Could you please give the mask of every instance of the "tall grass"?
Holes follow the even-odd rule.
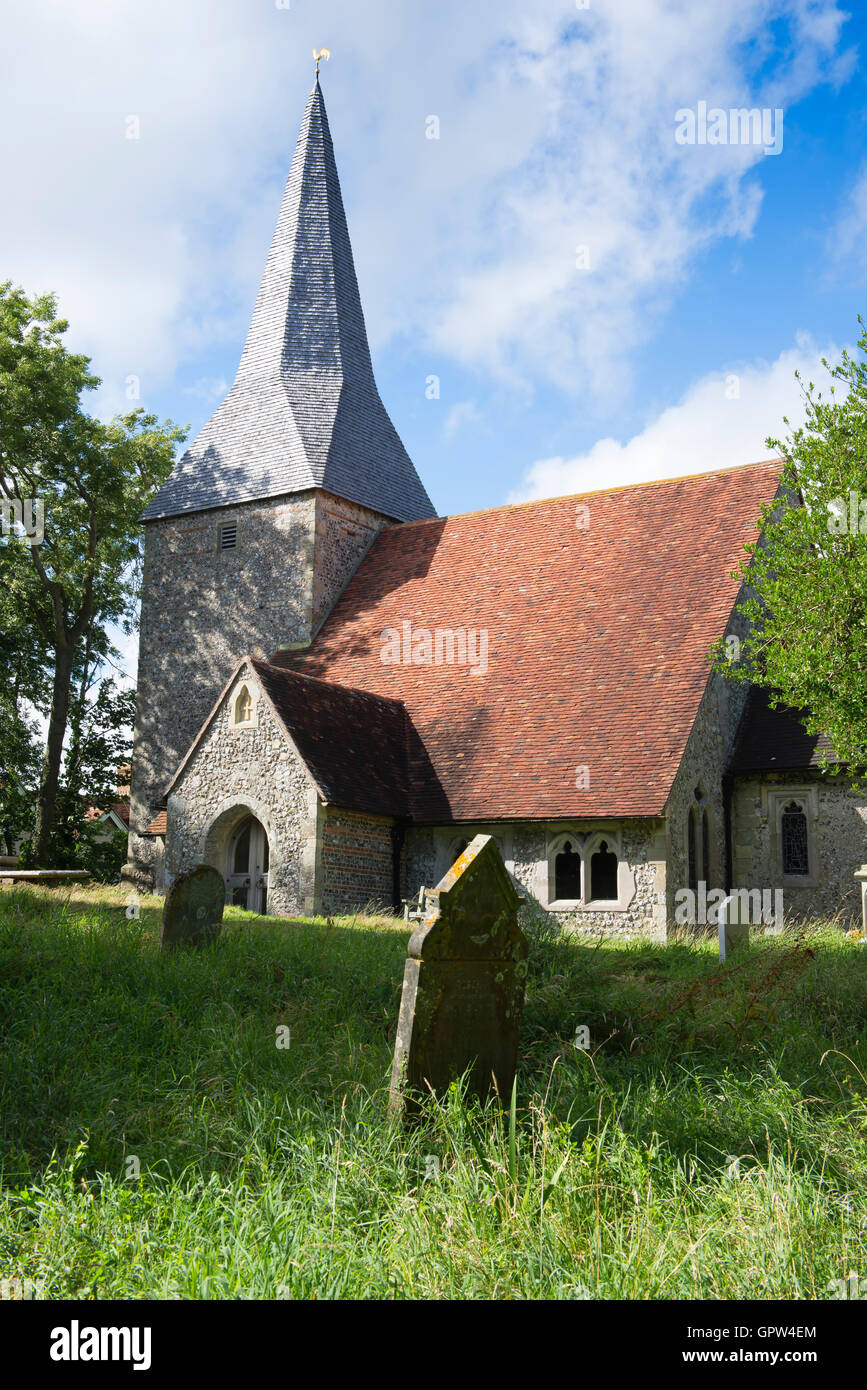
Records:
[[[533,942],[516,1094],[483,1107],[467,1102],[460,1086],[426,1103],[421,1122],[407,1132],[386,1121],[387,1089],[408,931],[399,923],[369,918],[277,923],[230,910],[222,936],[211,948],[162,956],[157,947],[159,904],[146,899],[140,920],[127,921],[119,892],[92,889],[71,894],[26,889],[0,892],[0,1276],[41,1280],[49,1297],[184,1298],[828,1298],[832,1281],[867,1269],[867,950],[830,927],[762,939],[721,968],[712,942],[628,943],[549,939]],[[579,1024],[590,1028],[590,1051],[573,1045]]]

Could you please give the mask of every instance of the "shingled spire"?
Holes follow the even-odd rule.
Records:
[[[231,390],[143,515],[146,520],[320,488],[395,520],[408,521],[434,516],[434,508],[386,411],[376,387],[330,132],[318,78],[309,98],[242,358]]]

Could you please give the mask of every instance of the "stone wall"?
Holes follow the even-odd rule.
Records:
[[[740,775],[735,779],[732,809],[735,887],[753,889],[782,888],[785,917],[795,919],[804,916],[832,916],[842,911],[846,917],[860,918],[860,889],[852,876],[867,858],[867,794],[855,792],[843,776],[823,776],[815,771],[772,774]],[[778,794],[801,796],[808,804],[808,840],[811,872],[805,880],[784,876],[776,829],[774,800]]]
[[[138,880],[144,887],[154,867],[154,839],[141,837],[176,770],[238,660],[247,653],[265,660],[282,647],[306,645],[353,573],[385,519],[326,494],[313,491],[155,521],[146,525],[135,738],[131,782],[130,865],[138,865]],[[220,550],[220,527],[237,524],[237,547]]]
[[[552,915],[568,929],[592,933],[661,936],[665,933],[665,838],[663,821],[635,820],[618,823],[592,822],[571,824],[534,822],[408,829],[402,863],[403,897],[415,897],[421,886],[434,887],[454,861],[456,848],[461,840],[470,840],[479,832],[493,835],[514,882],[530,904]],[[621,865],[621,899],[616,908],[597,909],[593,905],[568,908],[551,907],[551,861],[559,842],[569,833],[581,844],[590,844],[601,835],[618,849]]]
[[[369,906],[391,910],[393,903],[393,820],[327,807],[322,820],[320,860],[321,911],[328,914],[352,913]]]
[[[165,858],[165,888],[169,887],[177,875],[205,862],[226,876],[229,843],[234,830],[247,815],[253,814],[264,826],[269,842],[268,913],[276,915],[293,915],[312,910],[315,890],[309,866],[314,863],[319,797],[303,763],[261,696],[255,702],[255,722],[250,726],[232,727],[231,706],[237,687],[233,686],[182,774],[169,800]]]
[[[667,803],[667,839],[665,857],[667,865],[667,914],[669,923],[674,923],[675,893],[689,886],[687,836],[689,810],[698,786],[705,794],[709,820],[710,870],[702,875],[709,889],[726,887],[726,841],[723,778],[730,760],[749,687],[734,684],[719,674],[712,672]]]
[[[312,623],[314,635],[326,618],[385,523],[383,517],[367,509],[324,492],[316,493]]]

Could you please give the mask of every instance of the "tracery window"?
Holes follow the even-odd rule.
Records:
[[[781,837],[782,867],[784,875],[809,875],[809,858],[807,817],[803,806],[798,802],[793,800],[786,805],[781,815]]]

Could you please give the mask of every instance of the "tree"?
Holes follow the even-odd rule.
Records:
[[[84,413],[80,397],[100,384],[86,357],[71,353],[61,340],[69,325],[56,317],[56,302],[52,295],[28,299],[22,289],[0,285],[0,498],[23,507],[37,500],[44,508],[44,531],[9,544],[2,554],[2,579],[28,622],[51,652],[52,680],[47,737],[37,795],[34,854],[41,865],[56,862],[55,827],[63,745],[67,729],[76,663],[89,640],[92,650],[107,651],[106,625],[114,622],[131,631],[139,588],[142,546],[138,517],[173,466],[175,448],[186,432],[139,409],[106,424]]]
[[[773,692],[773,701],[803,710],[806,727],[812,735],[826,734],[835,758],[823,758],[825,768],[833,761],[844,762],[855,777],[867,770],[867,333],[862,318],[857,358],[845,353],[834,367],[822,359],[832,381],[826,397],[810,382],[802,388],[806,406],[806,421],[783,441],[767,440],[783,459],[783,497],[762,509],[760,542],[750,546],[739,576],[751,587],[739,610],[749,622],[749,632],[739,652],[722,640],[711,653],[716,667],[735,680],[752,682]]]
[[[47,713],[50,669],[50,655],[47,648],[26,624],[18,621],[8,592],[0,584],[0,670],[4,674],[0,686],[0,853],[13,854],[22,836],[29,836],[33,828],[36,792],[40,772],[42,744],[36,716]]]
[[[125,837],[119,830],[116,837],[106,840],[104,827],[93,816],[93,810],[106,811],[119,800],[118,787],[123,768],[128,768],[132,749],[132,730],[135,714],[135,693],[120,687],[113,678],[104,678],[99,682],[94,699],[90,699],[98,664],[95,657],[90,668],[83,670],[71,708],[68,737],[59,792],[56,834],[63,856],[67,862],[89,870],[94,878],[115,882],[125,859]]]

